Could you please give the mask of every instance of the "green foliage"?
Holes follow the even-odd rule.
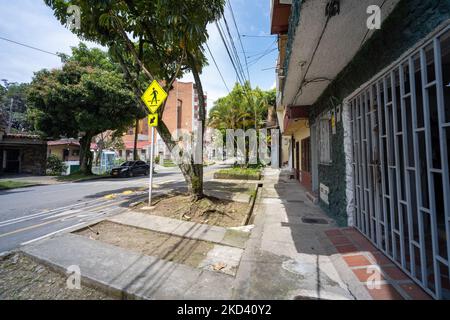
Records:
[[[99,62],[94,59],[94,66],[86,65],[85,57],[80,52],[91,52],[83,50],[84,46],[80,45],[81,50],[74,48],[75,55],[67,60],[61,69],[43,70],[36,73],[30,85],[28,92],[28,100],[32,110],[30,116],[34,123],[36,128],[50,137],[57,138],[61,136],[72,137],[77,137],[83,132],[93,136],[107,130],[128,127],[137,116],[144,116],[136,107],[133,94],[128,88],[121,74],[117,72],[102,69],[95,65]],[[105,62],[107,61],[106,54],[102,53]],[[99,55],[98,49],[94,49],[96,55]],[[76,59],[82,60],[79,63]]]
[[[259,180],[261,177],[261,169],[257,168],[244,168],[236,166],[236,167],[231,168],[227,169],[222,169],[217,171],[215,177],[219,178],[220,179],[228,179]]]
[[[230,94],[217,100],[209,113],[209,118],[208,123],[210,127],[221,130],[224,135],[226,129],[241,129],[245,130],[251,128],[262,128],[267,118],[269,106],[275,105],[275,90],[265,91],[258,88],[252,90],[248,82],[243,86],[236,83]]]
[[[36,183],[30,182],[19,181],[7,180],[2,180],[4,181],[0,181],[0,190],[4,190],[11,189],[26,187],[36,185]]]
[[[59,175],[67,169],[67,167],[61,159],[60,159],[55,155],[52,154],[48,156],[46,166],[47,171],[46,169],[48,175]]]
[[[32,123],[28,120],[28,110],[26,102],[26,93],[28,85],[24,83],[18,84],[12,83],[9,84],[7,89],[0,85],[0,116],[3,120],[0,119],[0,122],[3,122],[3,125],[7,125],[10,115],[11,99],[13,99],[12,110],[12,121],[11,130],[13,133],[24,132],[33,132],[33,127]]]
[[[83,137],[80,141],[81,147],[80,158],[82,171],[89,173],[92,157],[89,148],[92,138],[99,133],[109,130],[116,130],[123,131],[133,123],[135,119],[146,115],[136,105],[134,96],[121,74],[113,70],[114,66],[108,59],[106,54],[97,49],[87,50],[83,44],[78,48],[73,48],[74,56],[66,58],[62,69],[43,70],[36,73],[28,89],[28,101],[30,108],[29,117],[36,129],[44,133],[47,137],[58,138],[62,136],[76,138]],[[92,58],[92,65],[87,64]]]
[[[168,81],[177,69],[177,64],[185,51],[195,56],[195,62],[200,70],[206,61],[201,45],[206,42],[208,35],[206,28],[206,24],[219,18],[223,14],[224,0],[192,0],[188,1],[170,0],[159,0],[149,1],[145,0],[123,1],[58,0],[45,0],[45,3],[53,9],[56,16],[62,24],[67,24],[68,20],[67,9],[70,4],[80,6],[82,19],[81,28],[74,31],[79,37],[108,46],[115,57],[119,56],[131,65],[134,71],[137,62],[131,53],[127,43],[130,39],[124,40],[124,32],[138,42],[133,44],[146,68],[158,79]],[[185,59],[182,69],[186,71],[192,68]]]

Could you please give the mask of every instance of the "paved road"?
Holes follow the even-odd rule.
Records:
[[[0,191],[0,253],[14,249],[21,245],[27,244],[58,232],[68,231],[72,229],[103,218],[126,210],[132,202],[145,199],[148,194],[148,177],[136,177],[134,178],[112,178],[74,183],[31,187],[4,191]],[[154,177],[154,182],[157,186],[155,193],[166,192],[171,189],[185,187],[185,183],[182,175],[177,168],[157,173]],[[207,167],[205,171],[205,180],[210,179],[212,173],[217,167]]]

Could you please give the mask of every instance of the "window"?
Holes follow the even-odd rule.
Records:
[[[327,164],[331,163],[331,154],[330,133],[330,122],[328,119],[324,119],[322,118],[319,122],[319,151],[320,155],[319,159],[321,164]]]
[[[177,105],[177,129],[181,129],[182,127],[182,101],[180,100],[178,100]]]
[[[79,156],[80,153],[78,149],[74,149],[76,150],[72,150],[72,156]]]

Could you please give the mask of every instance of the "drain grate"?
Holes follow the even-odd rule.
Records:
[[[302,222],[310,224],[329,224],[329,223],[326,219],[316,218],[312,218],[304,217],[300,219],[302,219]]]
[[[293,203],[304,203],[304,201],[302,200],[286,200],[286,202]]]

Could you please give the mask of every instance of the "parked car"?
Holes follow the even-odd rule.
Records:
[[[144,175],[148,175],[150,171],[150,166],[146,163],[143,161],[127,161],[123,163],[118,167],[114,167],[111,171],[111,175],[114,177],[132,177],[140,174]]]

